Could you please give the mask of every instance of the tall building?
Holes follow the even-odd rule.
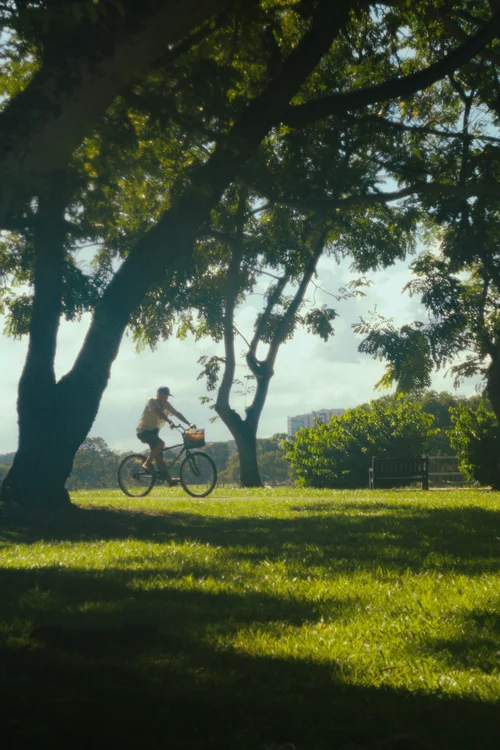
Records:
[[[292,437],[301,427],[310,428],[314,427],[315,420],[325,423],[334,415],[339,416],[345,413],[346,410],[341,408],[335,409],[323,409],[316,411],[312,411],[306,414],[288,417],[288,436]]]

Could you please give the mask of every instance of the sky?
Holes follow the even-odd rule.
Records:
[[[425,314],[417,299],[400,292],[410,277],[407,263],[402,262],[370,276],[375,283],[366,290],[366,297],[337,302],[327,293],[335,293],[352,278],[347,261],[339,266],[331,257],[320,261],[316,283],[323,291],[315,289],[316,305],[326,304],[338,310],[339,316],[335,322],[335,336],[326,343],[317,337],[302,331],[297,332],[294,339],[281,347],[258,431],[259,438],[287,431],[287,417],[324,408],[350,408],[389,392],[374,391],[374,386],[384,372],[384,364],[358,352],[357,348],[363,337],[355,337],[351,327],[376,307],[379,313],[401,324],[417,319],[424,320]],[[135,437],[135,428],[146,401],[161,384],[169,386],[174,396],[172,403],[187,419],[205,428],[207,442],[233,439],[221,420],[209,423],[214,413],[198,399],[208,394],[203,380],[196,380],[201,368],[197,361],[201,355],[222,354],[222,347],[208,340],[196,342],[192,338],[181,342],[174,338],[163,343],[153,352],[145,350],[138,354],[129,335],[124,338],[90,435],[102,437],[115,450],[139,450],[142,446]],[[0,342],[0,395],[3,408],[0,423],[0,454],[14,451],[17,446],[17,420],[16,409],[17,387],[27,350],[27,340],[15,341],[1,335]],[[84,338],[90,319],[87,315],[78,323],[62,323],[59,334],[55,374],[60,377],[70,368]],[[255,318],[262,305],[261,293],[249,297],[238,313],[237,328],[249,339]],[[433,389],[453,391],[452,379],[439,372],[433,379]],[[457,392],[468,396],[475,392],[477,381],[470,380]],[[233,404],[244,416],[245,396],[234,396]],[[247,371],[241,358],[236,375],[241,378]],[[314,290],[311,286],[307,298],[312,299]]]

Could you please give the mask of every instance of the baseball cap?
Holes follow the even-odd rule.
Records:
[[[173,397],[173,395],[170,391],[169,387],[165,386],[159,386],[156,392],[164,394],[168,397]]]

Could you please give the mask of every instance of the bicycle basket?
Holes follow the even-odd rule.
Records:
[[[184,433],[184,443],[187,448],[193,449],[197,449],[205,446],[205,429],[198,429],[196,430],[189,430]]]

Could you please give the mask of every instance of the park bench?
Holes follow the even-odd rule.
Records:
[[[421,481],[423,490],[427,490],[429,486],[429,461],[428,457],[415,458],[400,458],[372,457],[372,465],[369,469],[369,488],[374,489],[376,484],[384,487],[393,486],[402,486],[410,480],[416,480]]]

